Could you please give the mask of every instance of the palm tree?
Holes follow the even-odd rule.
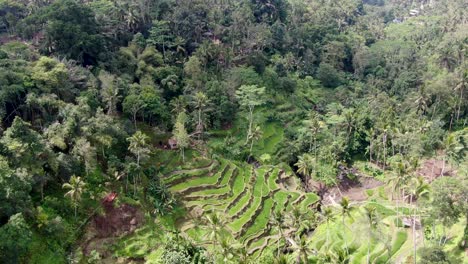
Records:
[[[429,195],[430,185],[425,182],[423,176],[418,176],[420,177],[416,177],[412,178],[409,184],[406,189],[408,194],[410,198],[410,206],[412,206],[414,201],[414,203],[412,225],[413,242],[414,258],[414,263],[416,264],[416,259],[417,255],[416,253],[417,249],[416,244],[416,224],[417,206],[416,201],[421,198],[423,197],[427,197]]]
[[[310,132],[312,138],[311,143],[313,142],[314,148],[314,155],[316,161],[317,159],[317,146],[316,142],[317,136],[321,129],[325,126],[324,122],[320,120],[319,115],[315,112],[310,112],[308,116],[308,119],[303,122],[306,126],[306,127]],[[311,147],[309,144],[309,152],[311,151]]]
[[[280,242],[281,240],[284,236],[283,230],[285,222],[285,213],[279,210],[275,210],[272,215],[271,215],[269,220],[269,224],[275,227],[278,231],[280,235],[277,242],[277,257],[279,257],[280,253]]]
[[[298,168],[297,172],[303,175],[304,177],[304,181],[307,189],[309,186],[309,180],[314,169],[314,167],[315,163],[313,158],[308,154],[304,154],[300,156],[299,157],[298,162],[294,165],[298,167]]]
[[[396,204],[397,218],[398,220],[399,214],[399,201],[401,194],[401,189],[406,183],[408,179],[408,173],[407,175],[408,169],[407,164],[401,161],[396,163],[396,169],[397,173],[392,175],[388,177],[387,182],[392,186],[391,199],[392,201],[394,198],[394,193],[396,192],[398,196],[397,199]]]
[[[140,131],[137,131],[137,132],[127,139],[128,142],[129,140],[129,145],[128,149],[131,153],[135,155],[137,159],[137,165],[140,166],[140,162],[142,158],[146,157],[149,154],[150,150],[149,151],[147,140],[148,142],[149,137]]]
[[[84,188],[86,184],[82,181],[81,177],[76,177],[74,174],[70,179],[69,183],[62,184],[62,188],[70,190],[63,196],[70,198],[74,206],[74,209],[75,219],[77,215],[77,211],[78,203],[81,199],[81,196],[83,192]]]
[[[302,258],[303,263],[308,263],[308,256],[314,253],[312,249],[310,248],[308,244],[308,240],[306,235],[304,235],[300,237],[296,236],[296,241],[293,240],[291,241],[293,249],[296,253],[297,254],[296,263],[300,264]]]
[[[345,217],[352,217],[351,214],[352,209],[353,211],[353,207],[351,207],[349,200],[347,197],[342,197],[342,201],[341,199],[340,204],[341,209],[340,211],[342,218],[342,223],[344,230],[343,230],[344,232],[347,227],[345,223]],[[345,249],[347,254],[349,254],[348,249],[347,241],[345,236],[343,235],[344,240],[345,244]]]
[[[249,134],[249,137],[248,137],[251,143],[250,144],[250,155],[252,155],[252,151],[254,142],[260,140],[262,138],[263,134],[263,133],[260,127],[258,126],[256,126],[254,130]]]
[[[369,155],[369,162],[372,162],[373,145],[374,135],[375,137],[375,132],[373,128],[369,128],[371,129],[368,131],[366,131],[367,137],[365,138],[369,140],[369,145],[368,149]]]
[[[334,219],[334,217],[332,209],[329,207],[325,207],[322,212],[322,216],[324,221],[325,221],[327,226],[326,241],[327,246],[328,246],[329,238],[329,223],[333,221]]]
[[[367,264],[369,264],[370,258],[370,244],[372,237],[372,231],[377,227],[378,221],[378,216],[377,211],[375,206],[371,205],[366,205],[364,208],[364,214],[367,220],[369,226],[368,240],[367,259]]]
[[[296,205],[297,206],[293,206],[290,212],[287,216],[287,222],[288,226],[294,229],[297,231],[299,230],[302,220],[304,220],[304,215],[306,215],[302,211],[300,207]]]
[[[224,230],[225,226],[225,219],[221,218],[220,214],[216,212],[217,213],[213,213],[206,215],[205,220],[206,228],[208,232],[207,232],[206,236],[212,241],[215,248],[216,248],[221,232]]]
[[[457,146],[456,138],[455,138],[454,134],[449,134],[443,143],[444,152],[443,161],[443,165],[440,176],[443,176],[445,171],[446,162],[447,158],[452,156],[456,151],[455,150]]]
[[[240,245],[235,241],[231,238],[227,236],[223,236],[221,239],[220,244],[221,250],[221,254],[223,258],[223,263],[228,263],[234,259],[237,254],[239,248],[241,248],[241,245]]]
[[[171,100],[170,104],[172,108],[172,110],[171,110],[176,116],[180,113],[182,112],[186,112],[186,108],[188,104],[185,96],[181,95]]]
[[[276,264],[287,264],[289,263],[288,260],[287,256],[283,254],[280,255],[275,259],[273,263]]]
[[[238,258],[238,263],[241,264],[247,264],[251,263],[250,258],[249,260],[249,255],[247,251],[246,247],[243,246],[239,248],[237,252]]]
[[[141,182],[140,175],[140,163],[142,159],[147,157],[150,152],[150,150],[148,147],[147,141],[149,137],[140,131],[138,131],[126,140],[129,141],[129,145],[128,150],[133,154],[136,156],[136,166],[137,172],[134,178],[134,194],[136,194],[136,189],[139,179]]]
[[[202,119],[202,113],[206,111],[209,103],[209,100],[207,96],[202,92],[198,92],[193,96],[192,100],[192,104],[195,109],[197,112],[197,123],[196,130],[200,138],[203,131],[204,127]]]

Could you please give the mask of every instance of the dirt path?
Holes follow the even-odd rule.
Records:
[[[341,201],[342,197],[346,197],[350,199],[350,201],[358,202],[367,200],[368,196],[366,193],[366,190],[373,189],[383,185],[384,183],[377,180],[373,178],[363,176],[358,178],[356,182],[349,181],[345,181],[341,183],[339,187],[334,187],[327,190],[324,195],[323,204],[326,205],[337,205]]]

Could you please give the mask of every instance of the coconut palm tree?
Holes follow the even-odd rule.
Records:
[[[368,228],[369,234],[368,232],[367,258],[367,262],[365,263],[369,264],[370,262],[370,245],[372,238],[372,232],[377,228],[378,222],[378,214],[375,206],[371,205],[366,205],[364,208],[364,214],[368,223]]]
[[[170,104],[172,108],[171,112],[175,114],[175,116],[182,112],[186,112],[186,108],[188,104],[187,101],[186,97],[182,95],[179,96],[171,100]]]
[[[309,145],[309,153],[312,149],[311,146],[312,142],[314,146],[314,156],[316,161],[317,159],[317,144],[316,142],[317,136],[320,131],[325,125],[326,124],[322,121],[321,121],[317,112],[310,112],[308,116],[308,119],[303,122],[310,133],[310,134],[312,138]]]
[[[280,255],[275,259],[273,263],[276,264],[287,264],[289,263],[288,260],[287,256],[283,254]]]
[[[397,173],[389,176],[387,179],[387,181],[392,188],[391,196],[391,200],[395,199],[394,198],[394,194],[396,191],[397,195],[396,206],[397,219],[399,216],[399,201],[401,197],[402,187],[407,183],[408,179],[408,168],[407,164],[402,161],[396,163],[396,167],[395,169]]]
[[[76,177],[74,174],[70,179],[69,183],[62,184],[62,188],[67,189],[69,190],[66,194],[65,192],[65,197],[69,197],[71,200],[74,206],[74,211],[75,217],[76,219],[77,213],[78,202],[81,200],[81,196],[84,190],[85,186],[86,185],[84,181],[82,181],[81,177]]]
[[[293,206],[291,210],[287,216],[287,224],[288,226],[296,231],[298,231],[300,227],[301,221],[304,220],[304,213],[299,206],[295,205],[297,206]]]
[[[417,248],[416,243],[416,225],[417,207],[417,203],[416,205],[417,200],[423,197],[428,197],[430,190],[430,185],[425,182],[423,176],[412,178],[409,184],[406,188],[406,191],[410,199],[410,207],[414,202],[413,214],[412,225],[413,243],[414,257],[413,259],[415,264],[416,264],[416,259],[417,255],[416,252]]]
[[[136,168],[137,170],[134,179],[134,194],[136,194],[136,188],[138,184],[139,181],[141,181],[140,176],[141,169],[140,168],[140,164],[141,160],[147,157],[150,152],[147,141],[150,138],[140,131],[138,131],[126,140],[130,143],[128,149],[131,153],[135,155],[136,159]]]
[[[351,219],[351,212],[354,208],[350,205],[349,199],[346,197],[342,197],[342,199],[340,202],[340,213],[342,217],[342,224],[344,229],[344,231],[347,227],[345,223],[345,219],[346,217],[350,217]],[[343,236],[345,244],[345,249],[347,254],[349,254],[348,248],[347,241],[345,236]]]
[[[150,150],[149,150],[147,141],[149,140],[149,137],[140,131],[138,131],[126,140],[130,143],[128,149],[131,153],[135,155],[137,159],[137,165],[140,166],[140,161],[144,158],[149,154]]]
[[[299,157],[297,163],[294,165],[298,167],[298,168],[297,172],[303,175],[306,188],[309,188],[309,180],[313,172],[315,163],[313,157],[308,154],[304,154],[300,156]]]
[[[220,242],[220,252],[223,258],[223,263],[234,263],[233,261],[237,255],[238,249],[242,247],[242,245],[241,245],[235,241],[230,237],[226,236],[222,236]]]
[[[325,207],[322,211],[322,215],[323,219],[326,223],[327,227],[326,240],[327,247],[328,246],[329,238],[329,223],[333,221],[335,216],[334,215],[332,209],[329,207]]]
[[[195,93],[195,94],[192,99],[192,104],[194,108],[197,112],[197,121],[196,130],[198,134],[199,138],[199,140],[202,135],[202,134],[204,127],[202,116],[203,113],[207,111],[207,107],[209,103],[209,99],[208,98],[204,93],[199,91],[200,92]]]
[[[225,220],[221,217],[219,213],[215,212],[210,214],[209,214],[205,217],[204,221],[206,225],[205,227],[207,230],[206,237],[212,241],[215,248],[217,246],[221,232],[224,230],[226,224]]]
[[[366,138],[369,142],[368,152],[369,154],[369,162],[372,162],[372,157],[373,149],[374,143],[373,145],[375,134],[375,132],[373,128],[370,128],[370,130],[366,131]]]
[[[284,234],[283,229],[285,226],[285,214],[284,212],[279,210],[276,210],[270,215],[269,224],[272,226],[276,229],[277,229],[280,235],[277,242],[277,257],[279,257],[280,253],[280,243],[282,238],[284,238]]]
[[[454,134],[449,134],[445,140],[444,139],[443,146],[444,151],[443,160],[443,164],[440,176],[443,176],[445,172],[445,168],[447,159],[453,156],[457,151],[456,152],[457,146],[457,142],[455,137]]]
[[[308,263],[308,256],[314,254],[314,252],[309,246],[308,240],[306,235],[301,235],[303,236],[296,236],[296,239],[291,241],[293,250],[297,253],[296,262],[298,264],[300,264],[302,259],[303,263]]]

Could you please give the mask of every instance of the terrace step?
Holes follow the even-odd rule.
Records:
[[[272,199],[272,195],[267,196],[264,200],[262,196],[262,199],[258,207],[254,212],[251,218],[243,225],[239,234],[240,237],[244,236],[250,227],[253,226],[254,222],[258,220],[257,218],[258,218],[262,211],[266,209],[265,206],[265,204],[268,199]],[[269,216],[271,212],[272,207],[273,209],[276,205],[276,201],[272,200],[272,204],[269,210],[270,212],[268,215]]]
[[[279,239],[279,235],[273,235],[265,237],[265,240],[262,245],[257,246],[248,250],[247,253],[248,255],[252,255],[259,251],[260,253],[261,254],[264,249],[270,244],[270,240],[271,240],[275,241]]]
[[[184,182],[191,181],[198,178],[203,177],[205,173],[211,176],[215,173],[212,172],[215,171],[221,164],[217,161],[213,163],[212,164],[212,165],[206,168],[203,168],[195,169],[191,171],[185,171],[181,173],[177,173],[172,175],[169,177],[162,178],[164,182],[168,187],[175,186]]]
[[[208,169],[212,166],[212,165],[217,163],[219,166],[219,162],[216,160],[211,160],[211,162],[206,166],[198,168],[192,169],[186,169],[176,170],[171,172],[167,174],[162,177],[164,179],[168,178],[171,176],[184,173],[193,173],[201,170]]]
[[[234,167],[231,174],[228,184],[216,186],[214,185],[205,188],[201,191],[212,190],[220,190],[229,187],[227,192],[223,193],[215,194],[205,194],[201,193],[197,194],[186,195],[183,199],[187,201],[193,201],[207,199],[214,199],[223,200],[227,198],[228,197],[233,196],[232,187],[231,189],[232,184],[230,184],[238,175],[238,171],[237,167]]]
[[[177,191],[180,195],[185,196],[190,193],[198,191],[200,191],[214,185],[219,185],[224,175],[230,167],[228,164],[223,170],[217,177],[216,180],[216,182],[212,183],[203,184],[195,186],[191,186]],[[216,174],[212,176],[216,176],[218,174]],[[207,177],[203,177],[201,178],[205,178]]]
[[[225,210],[225,213],[227,213],[235,206],[236,206],[239,201],[243,198],[246,193],[251,191],[253,188],[256,182],[256,175],[252,166],[252,172],[250,175],[249,181],[247,184],[247,188],[244,189],[233,201],[229,203]],[[249,199],[247,204],[249,204],[251,203],[253,199],[253,195],[251,195]]]

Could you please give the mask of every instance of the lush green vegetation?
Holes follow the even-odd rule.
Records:
[[[185,0],[86,0],[0,0],[0,263],[393,263],[468,263],[468,161],[467,157],[468,119],[467,5],[465,0],[328,0]]]

